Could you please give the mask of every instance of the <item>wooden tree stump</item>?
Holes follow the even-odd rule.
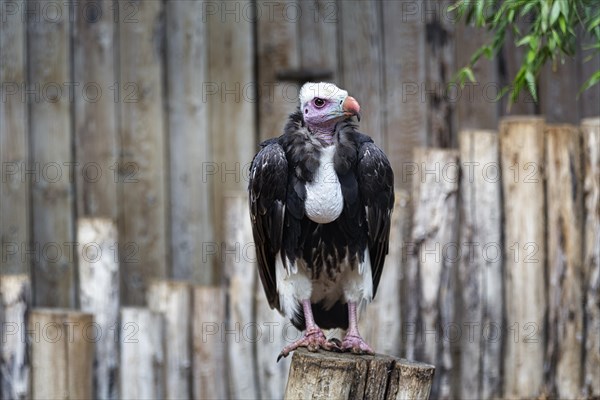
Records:
[[[285,395],[285,399],[418,399],[428,399],[432,383],[435,368],[431,365],[379,354],[372,356],[359,356],[347,353],[319,352],[313,353],[301,348],[295,352],[293,356]]]

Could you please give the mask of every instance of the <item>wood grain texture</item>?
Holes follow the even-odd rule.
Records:
[[[256,46],[258,67],[259,109],[259,135],[260,141],[281,135],[289,114],[297,109],[298,101],[298,85],[293,82],[278,82],[277,74],[283,70],[297,68],[299,64],[298,53],[298,24],[300,16],[295,15],[302,12],[295,0],[287,0],[275,2],[267,0],[258,0],[257,5],[258,9],[262,10],[262,17],[257,19],[257,41]],[[269,9],[272,12],[266,13]]]
[[[575,124],[579,122],[580,114],[580,103],[578,100],[578,95],[580,88],[578,76],[579,74],[578,62],[576,58],[572,57],[565,57],[564,60],[558,60],[549,63],[544,66],[540,75],[538,92],[539,100],[540,114],[545,116],[548,123],[566,123]]]
[[[581,128],[583,139],[582,151],[583,155],[584,183],[584,233],[583,274],[585,301],[585,322],[586,330],[585,334],[584,371],[584,394],[589,397],[600,396],[600,382],[597,378],[600,374],[600,248],[598,244],[600,240],[600,118],[591,118],[581,121]]]
[[[117,145],[118,137],[117,104],[114,97],[116,80],[117,82],[115,56],[116,51],[115,24],[112,16],[114,5],[111,0],[86,0],[77,4],[75,15],[73,50],[74,77],[77,85],[76,90],[74,120],[74,131],[76,147],[76,177],[77,191],[76,200],[78,216],[117,218],[117,181],[114,176],[117,166]]]
[[[228,316],[224,338],[228,349],[227,356],[228,381],[229,395],[233,398],[258,398],[258,372],[255,367],[255,356],[254,345],[256,341],[256,319],[254,311],[254,302],[257,282],[255,249],[253,240],[246,192],[227,192],[225,199],[225,238],[223,256],[223,267],[227,284]]]
[[[190,283],[173,281],[155,281],[150,283],[147,295],[147,302],[150,310],[161,315],[165,325],[164,331],[165,335],[164,360],[164,376],[165,382],[164,399],[182,399],[191,398],[191,372],[192,366],[191,343],[192,321],[190,317],[192,313],[192,293]]]
[[[408,194],[399,190],[395,190],[395,201],[390,230],[389,250],[376,296],[372,303],[365,308],[364,315],[360,315],[359,327],[364,339],[370,344],[372,348],[381,353],[393,356],[400,356],[401,318],[401,301],[400,281],[404,264],[402,256],[403,245],[408,239],[403,229],[411,218]]]
[[[22,399],[30,397],[30,362],[27,347],[27,340],[24,340],[24,330],[27,325],[27,317],[31,303],[31,284],[29,275],[19,274],[21,275],[0,275],[0,325],[2,329],[2,341],[0,345],[0,372],[2,376],[0,383],[0,398],[4,400]]]
[[[433,377],[434,370],[433,366],[379,354],[372,356],[358,356],[344,353],[322,352],[313,353],[301,348],[294,353],[284,399],[354,399],[358,398],[367,399],[428,399]]]
[[[122,307],[121,312],[120,365],[124,366],[120,370],[120,398],[133,400],[142,399],[165,399],[164,374],[165,350],[164,321],[161,315],[153,312],[146,308],[134,307]]]
[[[67,83],[72,81],[70,70],[70,28],[68,7],[61,4],[56,18],[42,18],[43,9],[34,1],[34,15],[28,21],[28,84],[32,92],[29,96],[30,160],[34,163],[28,167],[33,171],[29,177],[31,183],[32,231],[34,257],[32,271],[34,291],[33,296],[34,304],[39,306],[72,307],[76,305],[76,295],[74,286],[75,270],[75,258],[73,253],[74,231],[74,191],[72,141],[71,108],[69,91],[73,89]]]
[[[581,164],[580,131],[573,125],[547,125],[545,129],[546,149],[546,174],[547,256],[549,284],[548,291],[548,323],[549,331],[546,352],[546,363],[549,367],[548,391],[555,394],[560,398],[574,398],[580,395],[582,376],[582,337],[584,337],[583,292],[583,242],[582,238],[583,208],[583,181]]]
[[[422,18],[426,21],[425,32],[425,46],[426,72],[425,89],[427,101],[427,118],[428,144],[434,147],[449,148],[456,147],[458,134],[457,130],[455,109],[456,105],[455,95],[447,88],[452,76],[452,72],[456,67],[454,50],[455,46],[455,23],[447,10],[454,2],[450,0],[427,0],[420,3],[420,10]]]
[[[119,236],[122,243],[122,302],[126,305],[144,305],[147,284],[152,278],[167,278],[166,193],[165,126],[163,112],[162,68],[164,24],[162,2],[152,0],[120,3],[119,35],[120,47],[120,96],[121,154],[119,176],[119,202],[124,206],[119,208]]]
[[[2,165],[2,175],[0,183],[0,195],[2,199],[0,207],[0,240],[3,256],[0,262],[0,274],[19,273],[30,273],[30,262],[22,256],[21,249],[29,244],[30,236],[29,180],[22,174],[29,162],[27,104],[23,99],[26,79],[26,24],[21,17],[20,11],[26,5],[24,0],[16,1],[0,0],[0,9],[5,12],[0,21],[0,80],[2,84],[3,99],[0,103],[0,165]]]
[[[361,114],[360,131],[372,137],[375,143],[385,151],[387,147],[383,133],[382,90],[383,85],[381,72],[382,62],[382,47],[380,3],[374,0],[367,1],[343,1],[337,3],[339,16],[338,29],[338,42],[340,58],[340,87],[348,91],[349,95],[355,97],[361,106]]]
[[[299,65],[303,68],[317,68],[332,72],[332,82],[340,82],[338,51],[338,46],[337,29],[339,22],[339,13],[340,3],[327,0],[303,0],[296,2],[302,12],[299,18],[299,29],[297,43],[299,55]]]
[[[458,271],[461,299],[457,314],[464,333],[460,339],[460,388],[459,397],[488,399],[501,397],[502,342],[499,337],[503,321],[503,307],[502,268],[503,262],[502,239],[502,214],[498,135],[496,131],[467,130],[460,133],[459,140],[461,171],[460,196],[460,212],[461,216],[460,239],[461,252]]]
[[[95,343],[94,372],[94,397],[101,399],[118,399],[118,368],[119,364],[118,343],[115,339],[116,330],[119,325],[120,285],[120,276],[118,255],[115,246],[118,241],[117,224],[109,218],[79,218],[77,224],[77,235],[79,262],[79,299],[82,311],[93,314],[95,323],[101,333]]]
[[[411,163],[414,148],[427,144],[427,104],[424,95],[426,71],[425,48],[425,24],[418,2],[401,2],[392,0],[382,2],[383,14],[383,85],[382,104],[384,108],[383,121],[383,129],[386,139],[386,153],[394,171],[395,183],[398,188],[410,193],[412,185],[411,175],[406,173],[407,166]]]
[[[506,322],[511,337],[505,340],[504,359],[504,386],[503,395],[509,397],[535,397],[541,393],[543,382],[544,360],[544,320],[547,301],[544,272],[546,262],[545,229],[544,170],[544,119],[539,117],[507,117],[500,121],[500,146],[503,195],[505,270],[504,278],[505,292]],[[530,373],[522,374],[523,369]],[[521,204],[528,204],[525,209]]]
[[[416,148],[414,152],[414,161],[419,171],[413,182],[413,220],[411,236],[407,246],[407,278],[411,292],[405,293],[404,302],[409,308],[404,326],[412,330],[406,333],[406,357],[410,359],[420,359],[436,365],[437,370],[432,389],[432,398],[451,398],[451,388],[456,361],[451,348],[452,340],[446,340],[452,333],[452,329],[455,322],[454,307],[456,292],[456,251],[458,235],[457,216],[458,176],[459,172],[458,152],[454,150]]]
[[[169,1],[165,3],[166,21],[166,34],[167,102],[170,164],[169,169],[170,205],[169,204],[170,250],[172,267],[171,276],[175,279],[187,279],[200,284],[214,284],[216,260],[206,254],[206,245],[215,242],[212,213],[212,199],[210,182],[202,172],[211,164],[211,136],[209,130],[209,119],[208,106],[201,95],[208,78],[208,45],[206,24],[203,20],[203,6],[196,1]]]
[[[496,129],[501,106],[496,97],[500,90],[498,81],[497,62],[483,57],[472,68],[477,81],[473,83],[467,83],[463,89],[454,88],[458,91],[456,105],[457,125],[460,130],[469,129]],[[458,23],[455,29],[455,60],[456,70],[468,64],[473,53],[483,45],[492,40],[492,35],[480,28]]]
[[[215,236],[217,244],[221,244],[225,239],[223,226],[224,214],[224,192],[231,190],[246,190],[248,182],[248,171],[253,156],[256,152],[256,99],[253,91],[256,87],[254,72],[254,63],[255,47],[252,22],[252,18],[247,17],[247,10],[252,10],[251,0],[241,0],[230,4],[226,2],[217,2],[211,3],[218,8],[215,13],[205,16],[208,32],[209,52],[208,56],[209,64],[208,77],[202,99],[207,102],[210,118],[210,129],[212,140],[212,163],[205,175],[211,185],[213,192],[213,223],[215,227]],[[235,11],[226,13],[227,8]],[[215,281],[220,281],[218,275]]]
[[[198,286],[193,288],[193,307],[194,311],[193,318],[193,399],[222,399],[229,398],[226,375],[226,345],[223,339],[226,319],[226,296],[225,289],[221,287]]]
[[[93,397],[93,377],[94,339],[97,333],[93,327],[93,315],[65,309],[33,309],[29,316],[28,330],[35,332],[37,336],[30,341],[31,361],[31,398],[43,400],[52,399],[87,399]]]

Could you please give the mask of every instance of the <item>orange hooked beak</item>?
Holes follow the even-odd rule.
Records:
[[[351,96],[347,96],[342,105],[342,109],[345,115],[348,117],[356,116],[358,120],[359,122],[361,118],[360,115],[360,106],[356,99]]]

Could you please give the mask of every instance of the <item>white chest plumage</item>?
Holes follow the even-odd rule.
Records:
[[[305,212],[309,219],[317,223],[323,224],[332,222],[339,217],[343,209],[343,198],[339,181],[335,171],[333,159],[335,152],[335,146],[328,146],[321,151],[319,167],[315,173],[313,181],[306,184],[306,189]]]

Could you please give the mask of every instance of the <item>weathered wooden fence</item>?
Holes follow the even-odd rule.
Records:
[[[596,122],[586,119],[579,128],[548,128],[541,119],[503,121],[498,134],[476,130],[498,128],[499,117],[509,114],[544,114],[547,122],[575,123],[598,114],[600,89],[576,95],[581,84],[600,64],[599,56],[583,63],[584,54],[546,70],[539,79],[540,103],[536,105],[525,95],[508,111],[505,104],[494,100],[498,90],[517,69],[520,51],[504,51],[497,61],[478,65],[479,82],[461,90],[449,85],[451,71],[468,60],[471,51],[487,37],[473,28],[461,26],[445,9],[452,1],[329,1],[87,0],[77,1],[0,0],[0,355],[0,399],[51,396],[38,390],[53,381],[58,392],[101,397],[279,397],[287,370],[287,363],[274,364],[273,355],[298,333],[265,305],[255,270],[244,197],[247,167],[260,139],[278,135],[287,113],[295,107],[299,82],[308,79],[333,80],[358,98],[365,113],[361,128],[383,146],[396,171],[397,200],[389,264],[382,286],[361,327],[376,349],[389,354],[414,357],[437,365],[434,395],[461,397],[528,396],[535,392],[600,394],[597,369],[600,362],[598,217],[598,142]],[[89,365],[71,352],[91,352],[90,342],[96,355],[91,381]],[[59,353],[68,368],[39,367]],[[533,372],[525,374],[514,366],[524,363]],[[578,298],[585,307],[569,309]],[[428,145],[446,149],[414,150]],[[571,350],[585,347],[581,357]]]

